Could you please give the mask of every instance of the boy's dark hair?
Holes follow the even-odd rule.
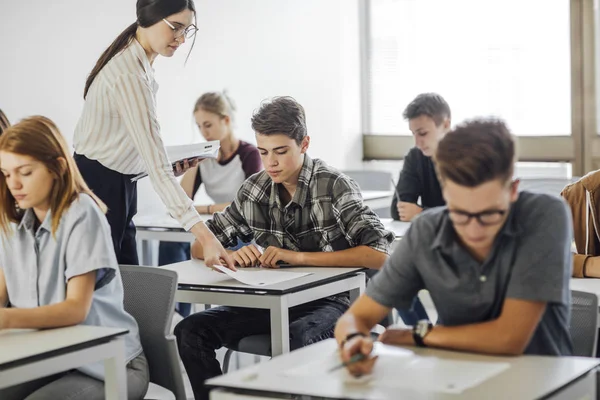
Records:
[[[443,185],[445,180],[449,180],[461,186],[474,187],[495,179],[499,179],[504,182],[512,180],[516,158],[516,147],[515,140],[504,122],[498,119],[474,119],[458,126],[440,141],[435,156],[435,163],[440,181]]]
[[[451,119],[451,114],[450,107],[443,97],[436,93],[422,93],[417,96],[406,108],[403,113],[404,119],[409,120],[416,118],[422,115],[425,115],[433,119],[436,125],[439,126],[446,118]]]
[[[283,134],[294,140],[299,146],[307,133],[304,108],[293,98],[288,96],[282,96],[263,101],[259,109],[254,112],[251,120],[252,128],[256,133],[266,135]]]

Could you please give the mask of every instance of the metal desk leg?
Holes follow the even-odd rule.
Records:
[[[154,248],[158,249],[158,243],[154,240],[142,239],[142,252],[140,260],[140,265],[150,266],[148,267],[154,266]]]
[[[104,361],[105,373],[105,398],[108,400],[127,400],[127,387],[125,361],[125,347],[123,338],[118,338],[112,341],[112,352],[113,356]]]
[[[271,336],[271,346],[272,358],[282,354],[290,352],[289,341],[289,314],[287,297],[285,295],[273,300],[279,302],[270,308]]]
[[[358,283],[359,285],[357,288],[350,290],[349,294],[350,300],[352,304],[360,295],[364,293],[366,286],[366,279],[365,275],[361,273],[357,277],[359,281]]]

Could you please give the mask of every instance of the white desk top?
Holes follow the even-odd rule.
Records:
[[[600,364],[600,360],[591,358],[526,356],[516,357],[506,357],[488,356],[431,349],[407,348],[415,353],[410,356],[416,361],[425,362],[433,372],[438,366],[440,360],[504,363],[510,364],[509,368],[458,395],[439,392],[428,391],[427,387],[408,387],[400,389],[373,385],[349,384],[327,373],[323,378],[315,377],[292,376],[283,372],[314,361],[324,360],[335,352],[337,346],[333,338],[278,357],[266,362],[208,380],[207,385],[217,387],[236,388],[269,392],[332,398],[373,399],[393,399],[404,398],[409,399],[446,400],[459,398],[469,400],[492,399],[530,399],[543,397],[567,385],[590,371]]]
[[[394,233],[396,238],[400,238],[404,236],[406,232],[411,225],[411,223],[409,222],[396,221],[391,218],[382,218],[381,221],[383,224],[385,229],[390,231]]]
[[[361,191],[362,196],[365,201],[392,197],[394,193],[394,191],[382,191],[364,190],[366,191]]]
[[[188,288],[191,290],[221,290],[225,291],[229,290],[244,291],[251,293],[259,292],[264,293],[283,294],[303,290],[309,287],[323,284],[330,281],[335,281],[364,270],[363,268],[335,268],[313,267],[305,267],[281,268],[276,271],[305,272],[310,272],[310,275],[272,285],[254,287],[241,283],[222,273],[213,270],[205,266],[204,262],[200,260],[190,260],[182,262],[168,265],[163,267],[177,272],[178,276],[178,284],[180,288]],[[247,268],[246,271],[258,271],[258,268]]]
[[[111,338],[122,335],[129,332],[125,329],[88,326],[79,325],[70,327],[44,330],[0,330],[0,370],[5,367],[10,367],[12,363],[16,363],[25,359],[42,355],[51,352],[65,350],[71,347],[97,341],[102,342]]]

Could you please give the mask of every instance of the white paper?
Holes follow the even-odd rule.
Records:
[[[310,275],[312,273],[304,273],[285,271],[268,270],[255,268],[247,270],[239,269],[237,271],[233,271],[223,266],[215,265],[214,268],[215,268],[236,280],[247,285],[254,286],[267,286]]]
[[[168,159],[172,162],[174,162],[192,158],[216,158],[218,155],[218,151],[220,147],[220,143],[217,139],[213,141],[192,144],[173,146],[168,146],[166,147]]]
[[[211,158],[217,158],[220,145],[219,140],[200,143],[174,146],[165,146],[167,156],[174,169],[177,162],[181,162],[187,159],[200,158],[198,159]],[[130,180],[136,181],[148,175],[146,171],[135,176]]]
[[[379,356],[376,362],[372,374],[366,377],[356,378],[350,375],[345,368],[330,372],[331,369],[341,363],[340,357],[337,351],[324,360],[318,360],[281,372],[283,376],[310,377],[314,379],[337,379],[348,384],[375,385],[379,387],[402,388],[420,387],[428,391],[452,394],[459,394],[470,388],[474,387],[499,374],[510,367],[510,363],[498,362],[460,361],[444,359],[432,356],[423,356],[415,355],[412,351],[402,348],[395,348],[375,342],[373,354]]]

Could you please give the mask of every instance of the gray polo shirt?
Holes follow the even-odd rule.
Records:
[[[35,232],[34,228],[36,218],[32,209],[27,209],[19,225],[12,223],[13,235],[0,241],[0,265],[5,275],[10,304],[18,308],[31,308],[63,302],[66,297],[67,282],[73,277],[97,270],[96,284],[90,310],[82,325],[88,325],[123,328],[129,330],[129,334],[125,337],[126,357],[127,363],[142,352],[137,324],[134,318],[123,309],[123,286],[112,242],[110,229],[105,216],[90,196],[82,193],[63,214],[54,238],[51,232],[51,211]],[[103,363],[96,363],[80,368],[82,372],[100,379],[104,377]]]
[[[570,296],[569,285],[572,257],[570,249],[572,234],[571,216],[567,205],[562,199],[548,195],[521,192],[518,199],[512,206],[506,222],[499,232],[489,256],[481,265],[457,242],[453,226],[448,216],[446,207],[435,208],[422,213],[414,222],[380,272],[372,280],[366,290],[367,295],[384,306],[408,309],[414,296],[422,289],[428,289],[443,325],[454,326],[489,321],[499,317],[505,298],[547,302],[546,310],[526,350],[525,354],[552,355],[572,355],[572,346],[569,333],[570,309]]]

